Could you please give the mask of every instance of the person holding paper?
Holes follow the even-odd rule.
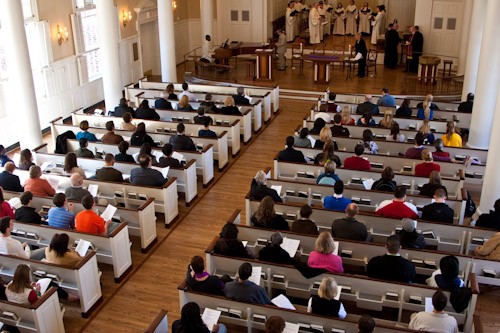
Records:
[[[345,35],[345,21],[346,17],[345,14],[345,10],[342,4],[343,3],[337,2],[337,7],[334,11],[334,21],[333,34],[336,35]]]
[[[309,205],[303,205],[300,209],[300,218],[292,223],[291,231],[293,232],[317,236],[319,233],[317,225],[309,219],[313,212],[312,209]]]
[[[8,202],[4,200],[4,195],[3,190],[0,186],[0,218],[7,217],[14,219],[15,215],[12,208]]]
[[[98,215],[93,210],[94,204],[94,200],[91,195],[87,195],[83,197],[81,202],[85,210],[80,212],[76,215],[75,220],[76,230],[80,232],[84,232],[97,235],[106,235],[108,227],[111,223],[111,219],[104,221],[104,219]]]
[[[375,15],[372,22],[373,30],[372,28],[371,44],[376,45],[378,41],[380,33],[380,26],[382,25],[382,21],[386,13],[385,6],[386,5],[378,5],[376,8],[376,17]]]
[[[378,180],[373,183],[371,187],[371,190],[390,192],[392,193],[395,191],[397,184],[393,179],[395,177],[393,169],[389,166],[385,167],[381,174],[381,179]]]
[[[205,266],[203,258],[199,256],[194,256],[191,260],[190,264],[187,269],[186,280],[188,287],[195,291],[218,295],[224,295],[224,284],[220,278],[216,276],[211,275],[205,270]]]
[[[344,307],[342,303],[338,300],[340,296],[340,291],[336,282],[334,278],[330,277],[324,277],[321,282],[318,291],[318,295],[314,295],[309,299],[307,311],[311,313],[319,315],[339,318],[344,319],[347,315]]]
[[[31,282],[31,272],[29,266],[23,264],[19,264],[16,269],[12,281],[8,283],[5,290],[5,294],[9,302],[28,305],[29,304],[34,304],[38,299],[41,295],[40,290],[40,285]]]
[[[144,154],[149,156],[151,158],[152,164],[152,165],[156,165],[157,164],[157,160],[155,155],[152,152],[152,148],[150,144],[146,142],[140,146],[139,153],[134,155],[137,159],[137,163],[139,163],[139,156]]]
[[[230,282],[225,285],[225,296],[234,299],[237,301],[243,301],[260,304],[270,304],[271,301],[265,289],[248,280],[252,274],[252,265],[249,263],[244,263],[239,267],[238,274],[238,279],[234,281]]]
[[[293,265],[294,261],[290,256],[287,251],[282,248],[281,246],[283,242],[283,237],[280,232],[272,233],[270,240],[266,246],[260,250],[258,256],[259,260],[273,263]]]
[[[83,188],[83,178],[80,174],[76,173],[75,173],[70,176],[70,179],[71,187],[66,188],[65,193],[67,200],[74,201],[80,201],[86,196],[91,196],[90,192],[87,190]]]
[[[36,224],[42,224],[41,216],[36,212],[35,208],[31,207],[32,202],[33,198],[33,194],[27,190],[19,197],[22,207],[16,209],[14,218],[16,221],[29,223]]]
[[[296,36],[295,29],[296,28],[295,17],[298,12],[294,10],[295,2],[291,0],[288,4],[286,11],[285,18],[286,34],[287,38],[287,42],[292,42]]]
[[[11,237],[11,232],[14,227],[13,220],[9,217],[4,217],[0,219],[0,230],[1,234],[0,241],[0,254],[4,254],[16,256],[23,258],[31,259],[36,260],[42,260],[44,257],[44,248],[31,251],[29,245],[26,243],[21,243],[20,241],[16,240]]]
[[[142,122],[137,125],[137,127],[130,140],[130,144],[133,146],[141,146],[145,143],[149,143],[152,147],[157,147],[157,145],[154,141],[151,136],[146,133],[146,127],[144,122]]]
[[[359,9],[359,20],[358,33],[360,33],[369,35],[370,33],[370,19],[372,11],[370,7],[368,2],[365,2],[365,3],[363,7]]]
[[[170,143],[166,143],[162,148],[162,152],[164,156],[163,156],[159,158],[159,162],[157,166],[161,168],[169,167],[176,168],[180,168],[181,164],[179,160],[173,157],[174,152],[173,147]],[[179,155],[181,154],[176,154]]]
[[[55,190],[46,179],[41,179],[42,172],[40,167],[36,165],[30,167],[29,174],[29,179],[26,180],[24,190],[32,192],[36,196],[48,196],[52,197],[55,193]]]
[[[139,161],[140,167],[131,170],[130,183],[134,185],[144,186],[148,186],[161,187],[169,180],[164,177],[160,171],[151,168],[152,164],[152,160],[150,156],[146,154],[141,154],[139,157]]]
[[[55,206],[49,209],[48,216],[48,222],[49,226],[57,228],[66,229],[74,229],[75,223],[75,215],[73,212],[73,204],[67,202],[65,194],[61,193],[57,193],[53,198],[53,202]],[[65,206],[69,207],[66,210]]]
[[[458,325],[456,319],[452,316],[448,315],[444,310],[448,302],[448,299],[442,290],[437,290],[432,297],[432,304],[433,308],[432,312],[422,311],[412,315],[408,328],[413,330],[430,332],[441,333],[458,333]]]
[[[309,133],[309,131],[307,127],[305,127],[300,130],[298,137],[296,134],[294,137],[294,145],[295,147],[304,148],[312,148],[312,146],[311,142],[308,137]]]
[[[220,233],[219,238],[214,247],[214,253],[235,257],[246,258],[254,258],[246,249],[242,242],[237,238],[238,234],[238,228],[232,223],[226,223],[223,227]]]
[[[64,233],[59,234],[55,234],[52,238],[51,242],[49,246],[45,248],[45,260],[50,263],[60,265],[76,266],[82,258],[75,250],[69,249],[69,236]]]
[[[274,189],[270,188],[266,185],[267,183],[267,178],[266,174],[263,170],[259,170],[255,176],[252,180],[250,191],[251,197],[254,200],[258,200],[258,201],[262,200],[265,196],[271,196],[274,202],[282,203],[282,200],[278,193]]]
[[[357,59],[358,67],[358,71],[357,75],[360,79],[361,78],[365,77],[366,69],[366,59],[368,51],[366,45],[366,44],[360,33],[356,33],[355,36],[355,43],[354,48],[356,56],[358,53],[362,56],[361,57],[358,61]]]
[[[290,230],[288,224],[285,220],[282,215],[277,215],[274,209],[274,202],[271,196],[265,196],[262,200],[257,211],[253,214],[251,218],[251,222],[252,226],[263,228],[278,230],[283,230],[287,231]]]
[[[7,191],[19,192],[23,192],[24,188],[21,186],[19,177],[18,176],[13,174],[16,168],[15,164],[12,162],[7,162],[4,167],[4,172],[3,170],[0,174],[0,187]]]
[[[213,325],[212,329],[209,329],[203,320],[200,312],[200,308],[197,303],[193,302],[188,302],[182,307],[181,314],[181,318],[177,320],[172,323],[172,333],[211,333],[209,332],[218,333],[227,333],[227,330],[224,324],[217,324]]]
[[[241,86],[237,88],[237,94],[236,94],[231,97],[233,97],[236,104],[237,105],[250,105],[250,101],[245,95],[244,87]]]
[[[344,271],[342,264],[342,258],[334,253],[337,251],[334,241],[330,233],[325,231],[325,232],[320,233],[315,243],[314,250],[310,254],[308,260],[308,266],[312,268],[320,268],[325,269],[333,273],[343,273]]]
[[[109,153],[105,155],[104,162],[104,167],[100,169],[96,170],[96,176],[97,180],[101,181],[122,182],[123,182],[123,176],[121,172],[113,167],[113,166],[115,162],[115,158],[111,153],[110,155]]]

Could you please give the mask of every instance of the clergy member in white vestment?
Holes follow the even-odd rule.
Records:
[[[330,28],[331,28],[329,21],[327,19],[327,7],[324,3],[323,1],[319,1],[318,11],[320,15],[321,19],[320,30],[320,39],[323,40],[324,35],[329,35],[331,30]]]
[[[334,11],[334,16],[335,20],[334,25],[333,34],[338,35],[345,35],[345,10],[342,4],[343,3],[338,2],[337,7]]]
[[[358,32],[361,33],[370,34],[370,20],[372,11],[370,7],[368,2],[365,2],[364,6],[359,10],[359,27]]]
[[[318,11],[319,4],[315,3],[311,9],[309,15],[309,21],[310,43],[313,44],[317,44],[321,42],[321,40],[320,36],[321,30],[320,26],[321,22],[320,15]]]
[[[215,60],[213,57],[214,52],[217,47],[214,47],[211,41],[211,37],[210,35],[206,35],[202,45],[202,55],[201,59],[209,62],[213,62]]]
[[[299,12],[295,17],[296,30],[296,35],[300,35],[300,34],[303,30],[303,25],[302,27],[303,21],[306,17],[307,19],[307,12],[303,10],[307,7],[299,1],[297,0],[294,5],[294,10],[298,11]]]
[[[296,28],[295,17],[290,15],[294,10],[295,4],[292,0],[288,5],[285,18],[286,18],[286,36],[287,42],[291,42],[295,39],[296,33],[295,35]]]
[[[385,7],[384,5],[380,5],[378,6],[377,7],[377,14],[374,19],[372,23],[373,27],[371,39],[371,44],[372,44],[376,45],[377,43],[378,38],[380,34],[380,28],[382,24],[382,21],[385,15]]]
[[[354,35],[356,32],[356,21],[358,17],[358,11],[354,0],[351,0],[349,5],[346,8],[346,27],[345,31],[346,35]]]

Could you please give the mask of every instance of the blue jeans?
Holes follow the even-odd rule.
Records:
[[[218,333],[227,333],[227,329],[225,325],[221,323],[218,324],[219,328],[217,332]]]

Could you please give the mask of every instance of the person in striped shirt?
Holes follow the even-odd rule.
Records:
[[[67,229],[75,229],[75,215],[73,212],[73,203],[67,203],[65,194],[61,193],[57,193],[53,198],[53,203],[57,206],[51,208],[48,213],[48,222],[49,226],[58,228]],[[64,207],[67,206],[67,209]]]

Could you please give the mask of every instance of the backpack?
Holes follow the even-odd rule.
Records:
[[[71,131],[67,131],[57,136],[56,139],[55,149],[54,153],[59,154],[65,154],[68,152],[66,139],[71,139],[77,139],[76,138],[75,134]]]
[[[469,191],[467,189],[466,194],[466,204],[464,216],[467,217],[472,217],[472,216],[476,211],[476,206],[470,195]]]

